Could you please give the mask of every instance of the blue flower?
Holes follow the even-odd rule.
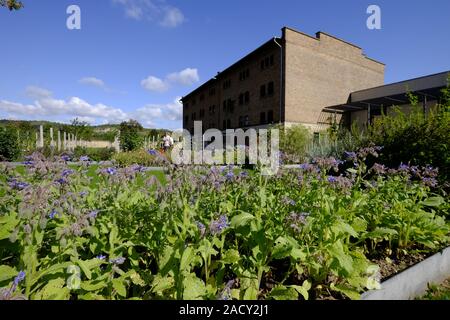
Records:
[[[106,256],[101,254],[97,256],[96,259],[103,260],[107,259],[106,258]]]
[[[357,159],[357,154],[354,152],[346,152],[348,151],[344,152],[344,156],[347,160],[351,160],[353,161]]]
[[[227,217],[225,215],[221,215],[218,220],[214,220],[210,223],[209,230],[212,235],[217,235],[223,232],[229,225]]]
[[[330,183],[334,183],[338,180],[335,179],[337,178],[333,176],[328,176],[327,181]]]
[[[155,150],[148,150],[148,152],[149,154],[154,156],[158,155],[158,152]]]
[[[227,171],[226,178],[229,182],[230,181],[233,179],[234,175],[235,174],[231,171],[229,171],[228,173]]]
[[[62,157],[61,155],[61,159],[64,161],[66,161],[66,162],[71,160],[71,158],[67,155],[63,155]]]
[[[67,180],[63,178],[58,178],[60,179],[55,180],[55,182],[61,185],[67,184],[68,182]]]
[[[28,187],[30,185],[27,183],[18,181],[17,179],[13,178],[8,183],[8,184],[12,189],[21,190],[22,190]]]
[[[111,259],[110,258],[109,262],[116,265],[120,265],[124,263],[126,259],[123,257],[117,257],[119,258]]]
[[[117,169],[113,167],[110,167],[106,169],[106,173],[108,173],[110,175],[115,175],[117,173]]]
[[[54,208],[49,215],[50,220],[51,219],[55,219],[54,218],[58,213]]]
[[[78,159],[81,161],[85,162],[90,160],[88,156],[82,156]]]
[[[83,191],[78,194],[82,197],[83,197],[89,194],[88,193],[87,191]]]
[[[204,236],[206,232],[206,228],[204,224],[200,222],[196,222],[196,224],[200,232],[201,237],[203,237]]]
[[[69,175],[74,173],[74,170],[69,169],[65,169],[64,171],[63,169],[62,175],[61,173],[62,177],[67,177]]]
[[[89,219],[90,218],[96,218],[98,214],[98,211],[94,211],[96,210],[92,211],[87,215]]]

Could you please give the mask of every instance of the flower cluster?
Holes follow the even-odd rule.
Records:
[[[311,215],[310,214],[305,212],[301,213],[296,213],[292,212],[286,219],[286,221],[289,226],[292,230],[296,232],[300,232],[303,226],[306,225],[307,221],[307,217]]]
[[[16,277],[15,277],[11,286],[9,289],[4,288],[0,289],[0,300],[14,300],[13,294],[14,294],[20,282],[22,282],[25,278],[26,274],[24,271],[20,271]]]
[[[11,189],[18,190],[23,190],[29,186],[29,184],[25,182],[22,182],[16,179],[17,178],[13,178],[8,181],[8,184]]]
[[[213,235],[218,235],[222,233],[229,225],[228,219],[225,215],[221,215],[217,220],[214,220],[210,223],[209,228],[209,232]]]

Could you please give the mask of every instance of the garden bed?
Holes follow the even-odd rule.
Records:
[[[362,296],[362,300],[407,300],[416,298],[426,293],[429,284],[436,283],[441,283],[450,277],[450,246],[440,252],[424,260],[389,278],[385,281],[381,283],[381,289],[365,292]]]

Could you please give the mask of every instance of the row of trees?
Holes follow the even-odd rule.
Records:
[[[0,5],[1,7],[5,7],[9,9],[10,11],[14,10],[18,10],[24,7],[23,3],[21,1],[11,0],[0,0]]]

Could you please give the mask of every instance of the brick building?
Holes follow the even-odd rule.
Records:
[[[325,107],[338,105],[346,103],[351,92],[382,85],[384,81],[384,64],[371,59],[364,55],[361,48],[320,31],[313,37],[286,27],[282,31],[282,36],[273,38],[190,93],[182,98],[183,108],[183,128],[193,131],[194,121],[203,121],[203,131],[210,128],[227,129],[254,127],[264,127],[271,123],[302,124],[316,131],[330,123],[330,113],[322,112]]]

